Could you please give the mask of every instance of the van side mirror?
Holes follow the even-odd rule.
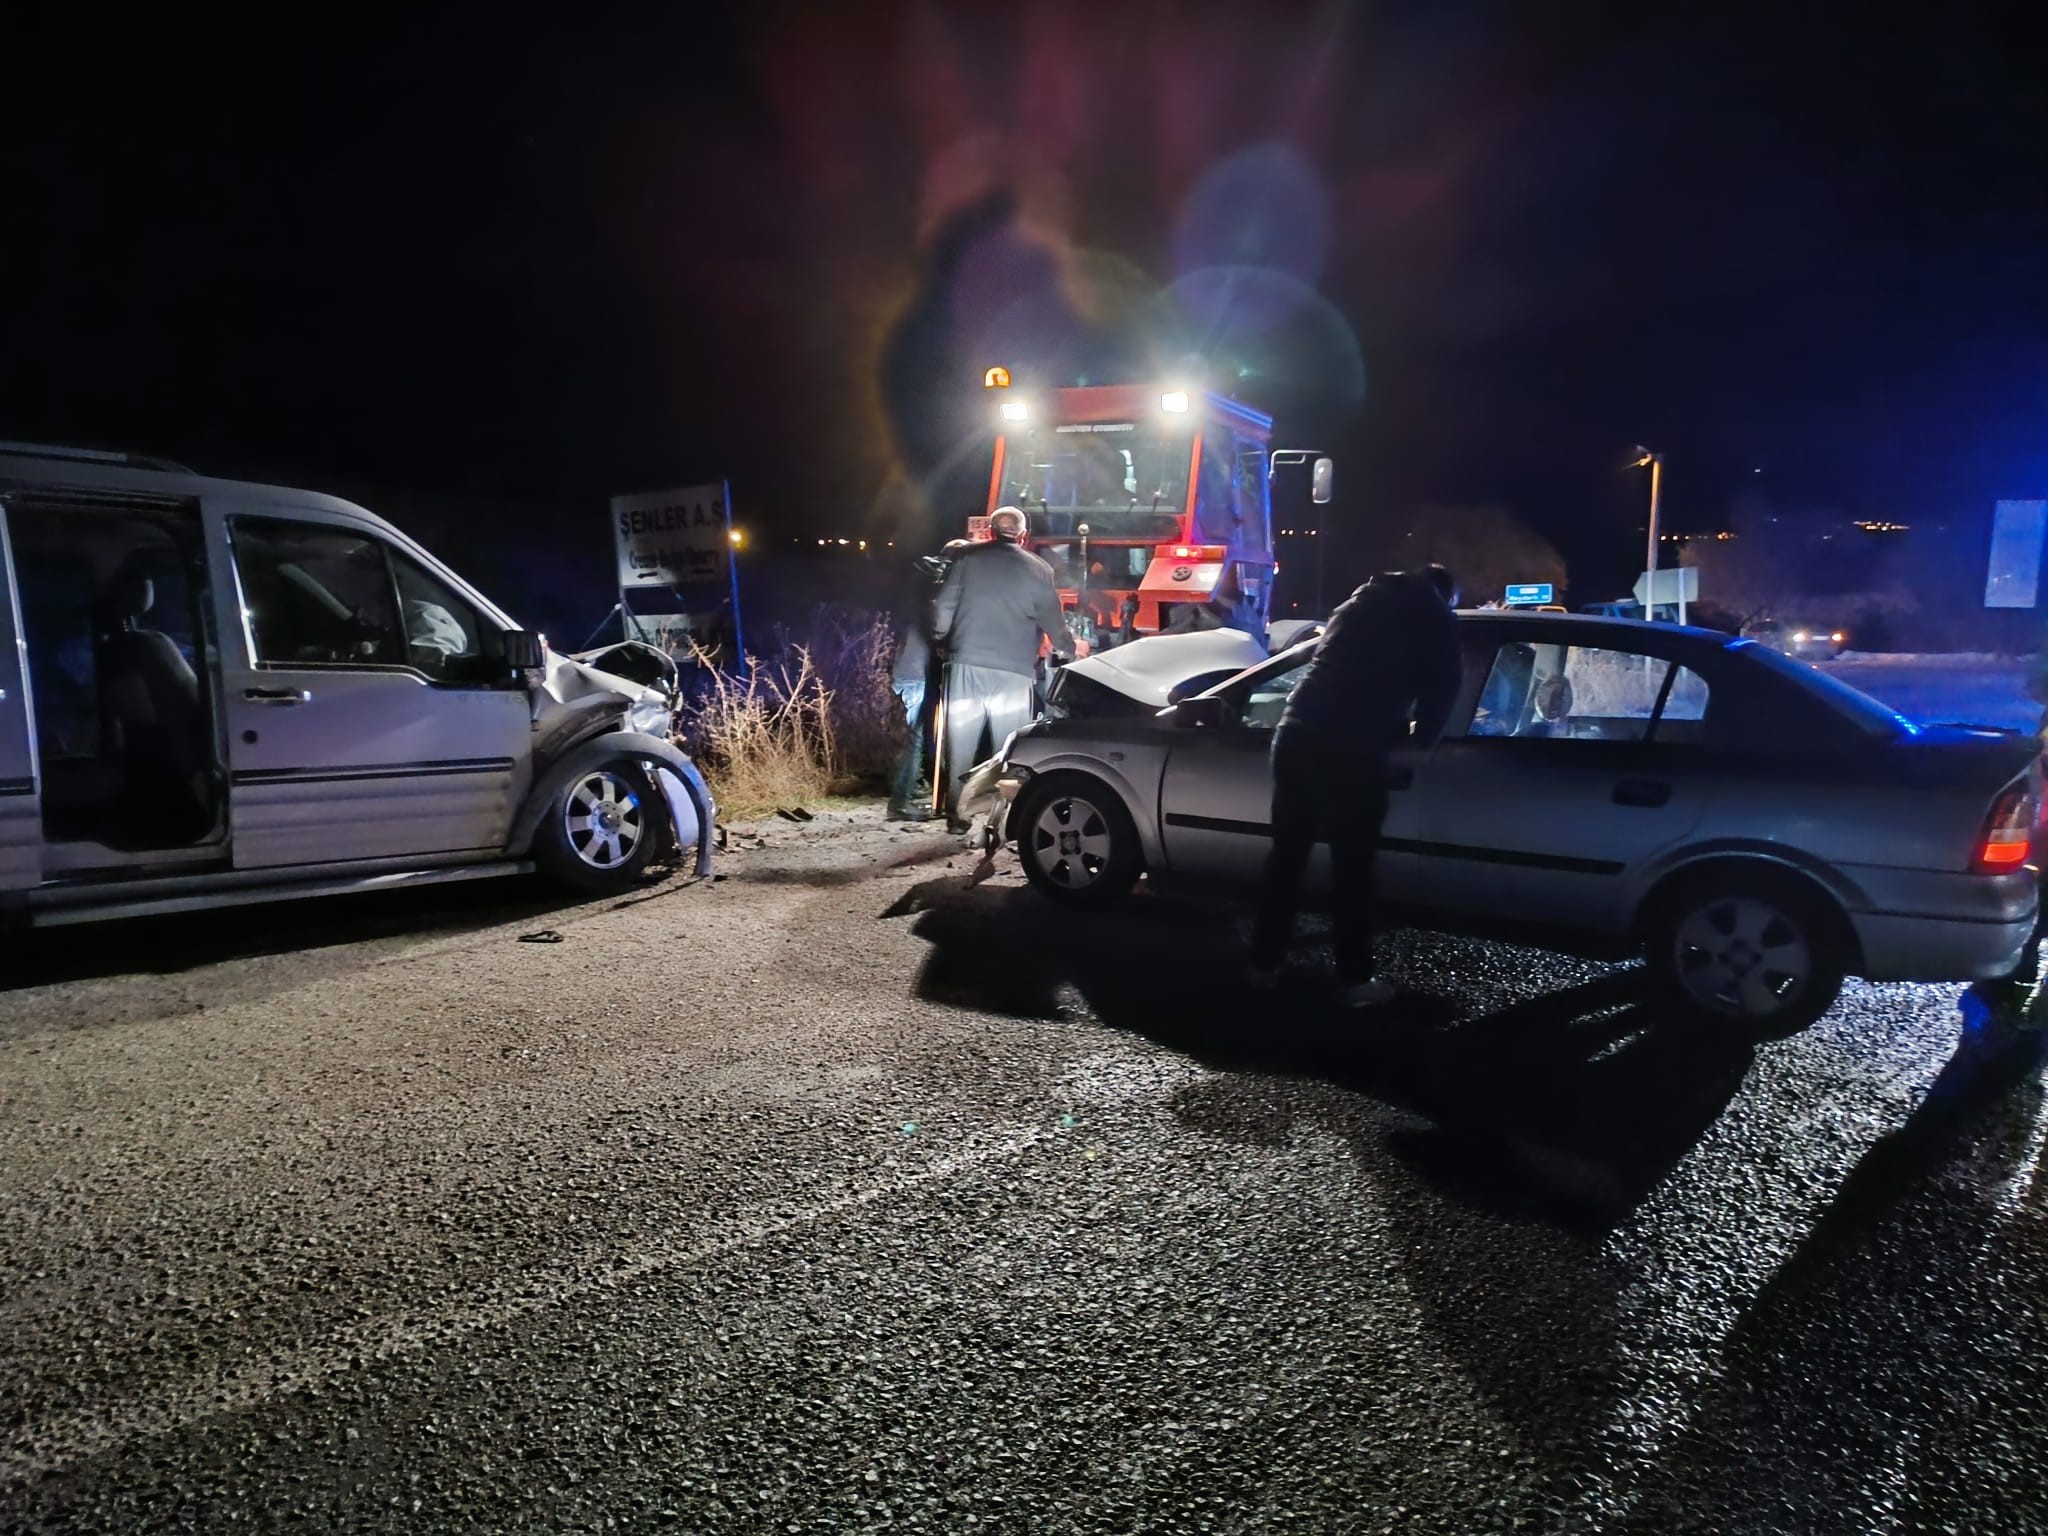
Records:
[[[1226,701],[1221,695],[1204,695],[1196,698],[1185,699],[1171,706],[1167,714],[1174,726],[1185,729],[1218,728],[1226,722]]]
[[[503,632],[504,660],[508,670],[519,671],[538,669],[544,665],[544,649],[543,638],[535,632],[516,629]]]
[[[1319,505],[1328,504],[1332,499],[1334,461],[1330,456],[1316,458],[1313,465],[1311,498],[1313,503]]]

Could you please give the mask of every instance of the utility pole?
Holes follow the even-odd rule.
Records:
[[[1645,620],[1654,620],[1655,615],[1659,545],[1659,523],[1662,455],[1639,446],[1637,450],[1640,456],[1634,467],[1648,466],[1650,470],[1650,499],[1646,567],[1648,576],[1644,614]],[[1682,586],[1680,592],[1680,623],[1685,621]]]

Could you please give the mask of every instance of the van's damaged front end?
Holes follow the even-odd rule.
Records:
[[[546,651],[543,667],[529,674],[533,700],[535,784],[513,835],[514,852],[524,852],[552,803],[592,768],[610,757],[627,756],[638,761],[663,800],[667,827],[678,855],[695,848],[694,871],[702,877],[711,874],[715,806],[699,770],[672,740],[671,726],[679,692],[679,675],[673,659],[654,647],[635,641],[573,655]]]

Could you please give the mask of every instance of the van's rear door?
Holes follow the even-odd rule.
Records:
[[[22,618],[7,527],[5,501],[0,499],[0,893],[37,885],[41,878],[42,828],[33,719]]]

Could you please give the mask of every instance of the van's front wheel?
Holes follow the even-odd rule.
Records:
[[[602,896],[636,885],[657,847],[662,802],[645,769],[636,761],[624,757],[608,760],[575,777],[549,809],[535,844],[535,860],[549,877],[579,890]]]

